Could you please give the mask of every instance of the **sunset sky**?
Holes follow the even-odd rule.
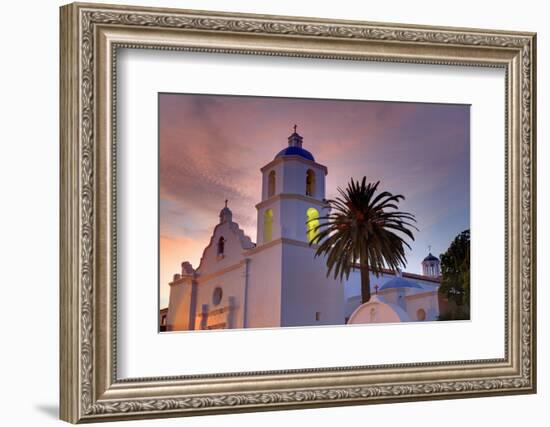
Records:
[[[249,97],[173,94],[159,94],[160,172],[160,307],[167,307],[169,292],[168,283],[183,261],[189,261],[196,268],[218,220],[218,215],[227,198],[234,220],[256,242],[256,205],[261,197],[261,167],[270,162],[286,145],[295,123],[304,139],[303,147],[312,153],[316,161],[329,168],[326,180],[327,198],[336,197],[338,187],[345,187],[351,177],[359,179],[366,175],[368,181],[381,181],[380,188],[406,197],[399,207],[416,215],[418,230],[408,256],[407,272],[421,273],[421,260],[427,255],[430,244],[434,255],[438,255],[445,251],[454,237],[469,226],[470,190],[469,105],[464,105]]]

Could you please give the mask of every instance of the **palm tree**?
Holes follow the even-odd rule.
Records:
[[[329,214],[320,218],[320,224],[316,226],[316,234],[309,244],[319,244],[314,257],[326,255],[327,277],[332,273],[335,279],[348,279],[351,270],[359,266],[361,274],[361,288],[362,304],[370,300],[370,281],[369,272],[373,271],[377,277],[384,267],[394,270],[406,265],[404,246],[411,248],[405,240],[406,236],[414,240],[412,229],[417,230],[413,223],[417,221],[412,213],[397,211],[399,201],[405,199],[403,195],[394,195],[386,191],[378,192],[379,182],[366,184],[366,176],[361,182],[351,179],[345,191],[338,187],[339,197],[326,201],[331,210]]]

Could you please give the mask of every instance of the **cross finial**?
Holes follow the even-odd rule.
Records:
[[[228,199],[225,199],[225,208],[227,208],[228,203]]]
[[[433,246],[429,245],[428,244],[429,253],[431,253],[431,247]]]
[[[378,294],[379,286],[377,283],[374,287],[375,291],[376,296]]]
[[[293,129],[294,127],[294,133],[298,132],[297,131],[297,124],[294,124]]]

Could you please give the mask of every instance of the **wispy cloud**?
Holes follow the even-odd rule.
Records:
[[[161,287],[178,271],[181,261],[190,260],[196,264],[218,220],[218,213],[227,198],[235,219],[254,241],[256,237],[256,204],[261,196],[261,167],[273,159],[277,152],[287,145],[286,141],[295,122],[304,140],[304,147],[311,151],[318,162],[327,166],[327,197],[335,197],[337,187],[345,187],[351,177],[359,179],[365,175],[371,181],[381,181],[384,189],[407,196],[402,207],[416,214],[420,230],[409,257],[409,271],[419,271],[419,265],[430,243],[435,254],[444,251],[453,237],[469,225],[469,106],[458,105],[273,98],[163,94],[160,98],[160,171]]]

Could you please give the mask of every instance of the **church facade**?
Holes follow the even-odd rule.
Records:
[[[262,197],[257,206],[257,238],[255,244],[240,228],[227,205],[220,211],[218,224],[214,227],[211,238],[196,269],[187,261],[182,262],[181,271],[173,276],[165,325],[167,331],[231,328],[256,328],[406,321],[436,320],[438,315],[439,260],[431,254],[423,261],[423,275],[385,271],[379,277],[371,276],[373,298],[366,304],[360,305],[360,275],[358,270],[351,273],[349,279],[342,282],[326,276],[326,266],[324,257],[313,257],[317,246],[308,244],[315,236],[315,227],[327,212],[325,197],[325,179],[328,171],[325,166],[316,162],[312,154],[302,147],[303,139],[295,130],[288,138],[288,146],[279,152],[274,159],[262,168]]]

